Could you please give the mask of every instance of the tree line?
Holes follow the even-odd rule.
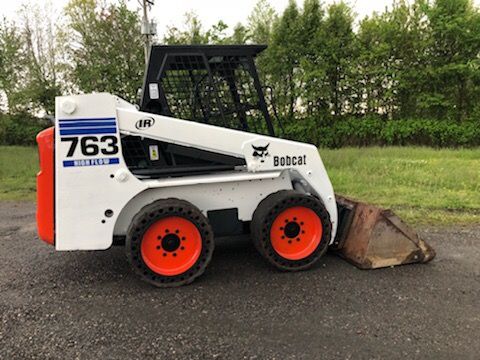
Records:
[[[419,144],[439,146],[480,145],[478,119],[480,111],[480,11],[471,0],[395,0],[391,7],[362,19],[358,18],[351,7],[342,1],[325,6],[318,0],[306,0],[301,4],[291,0],[282,13],[277,13],[268,0],[259,0],[244,24],[239,23],[231,29],[222,21],[206,29],[195,13],[186,14],[184,23],[177,27],[171,26],[158,42],[169,44],[269,44],[268,49],[256,60],[263,83],[273,90],[266,95],[272,112],[276,113],[286,132],[286,136],[327,146],[382,144]],[[29,141],[40,124],[33,119],[54,114],[54,96],[67,93],[107,91],[134,102],[144,74],[143,41],[139,29],[141,12],[130,9],[124,0],[108,4],[101,0],[71,0],[60,13],[34,6],[23,6],[15,20],[4,19],[0,26],[0,89],[2,108],[0,116],[0,141],[12,143]]]

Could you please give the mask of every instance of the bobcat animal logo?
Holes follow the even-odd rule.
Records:
[[[258,158],[260,158],[261,163],[264,163],[265,160],[263,159],[268,156],[269,156],[268,148],[270,144],[267,144],[267,145],[263,147],[257,146],[252,145],[253,150],[253,157]]]

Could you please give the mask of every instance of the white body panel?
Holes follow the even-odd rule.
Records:
[[[169,187],[153,188],[143,192],[134,198],[125,207],[120,215],[115,228],[114,235],[124,235],[133,217],[142,207],[159,199],[172,198],[179,198],[190,202],[194,204],[206,215],[208,211],[234,208],[238,208],[238,219],[244,221],[250,221],[255,210],[260,201],[269,194],[277,191],[291,189],[292,187],[290,178],[288,174],[282,175],[278,172],[266,173],[267,177],[255,177],[248,173],[228,176],[224,176],[224,181],[219,177],[217,182],[205,182],[193,184],[179,184]],[[251,175],[250,180],[243,175]]]
[[[266,136],[140,112],[132,105],[110,94],[91,94],[66,97],[57,97],[56,102],[55,158],[56,168],[55,191],[55,241],[57,250],[90,250],[105,249],[111,246],[114,235],[123,235],[133,215],[143,206],[157,199],[175,197],[190,201],[205,213],[210,210],[237,207],[240,220],[249,221],[259,201],[271,193],[281,189],[291,189],[293,181],[301,182],[304,189],[320,198],[329,212],[333,227],[332,242],[335,235],[337,226],[337,210],[333,189],[316,146]],[[154,180],[139,180],[129,172],[122,156],[120,134],[141,136],[245,159],[247,167],[235,172]],[[136,123],[144,117],[154,119],[153,125],[145,130],[137,130]],[[262,147],[268,146],[268,154],[262,157],[254,156],[253,146]],[[72,152],[72,142],[65,139],[74,137],[80,142]],[[94,155],[85,153],[92,152],[92,147],[99,152]]]

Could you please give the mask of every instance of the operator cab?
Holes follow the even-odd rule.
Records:
[[[274,136],[274,130],[267,107],[255,64],[255,57],[267,47],[262,45],[181,45],[177,46],[152,46],[151,52],[140,100],[140,111],[227,128],[266,135]],[[139,177],[156,178],[170,176],[182,176],[194,174],[233,170],[236,166],[245,166],[244,159],[213,153],[198,149],[162,142],[144,137],[126,136],[122,140],[124,157],[130,170]]]
[[[264,50],[267,46],[255,45],[216,46],[204,45],[196,46],[153,46],[152,48],[140,104],[141,111],[250,132],[274,136],[274,131],[264,98],[263,91],[259,80],[254,61],[255,57]]]

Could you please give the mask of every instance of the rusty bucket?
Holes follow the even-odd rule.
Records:
[[[373,269],[413,263],[425,263],[435,258],[435,252],[426,242],[419,238],[418,234],[408,226],[390,210],[384,209],[340,196],[336,196],[339,212],[339,227],[333,248],[345,259],[361,269]]]

